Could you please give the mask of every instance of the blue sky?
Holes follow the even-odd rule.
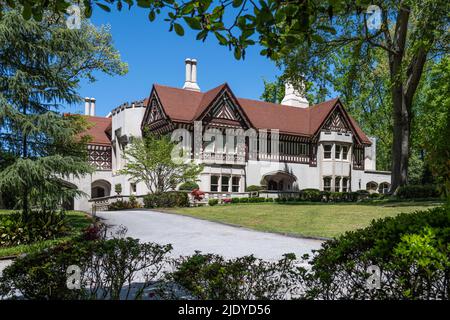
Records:
[[[280,71],[273,62],[259,54],[260,47],[255,46],[248,49],[245,60],[236,61],[227,47],[219,46],[214,36],[210,37],[204,42],[195,40],[196,33],[187,29],[183,37],[178,36],[173,32],[168,32],[169,25],[163,20],[164,14],[151,23],[148,19],[146,10],[138,8],[126,9],[121,12],[114,10],[108,14],[97,8],[94,12],[90,21],[96,25],[110,24],[115,46],[121,54],[122,60],[129,64],[129,71],[127,75],[113,77],[102,74],[98,74],[96,82],[90,83],[86,81],[81,84],[79,92],[81,96],[95,97],[97,101],[96,106],[96,115],[105,115],[113,108],[124,102],[137,100],[147,97],[153,83],[177,87],[182,87],[185,75],[184,59],[188,57],[198,59],[198,83],[202,91],[208,90],[224,82],[228,82],[235,94],[239,97],[258,99],[263,91],[263,79],[273,81]],[[73,113],[84,112],[84,105],[66,106],[65,110]]]

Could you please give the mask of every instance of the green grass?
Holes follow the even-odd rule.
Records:
[[[3,257],[21,255],[19,254],[28,253],[37,250],[41,250],[68,241],[77,236],[81,234],[82,230],[88,227],[93,221],[91,217],[86,214],[82,212],[76,211],[67,211],[67,216],[68,222],[71,227],[71,232],[66,236],[55,239],[36,242],[32,244],[14,246],[12,247],[0,247],[0,258]],[[0,214],[8,214],[13,211],[7,210],[0,210]]]
[[[261,231],[275,232],[305,236],[331,238],[350,230],[354,230],[368,226],[372,220],[396,215],[402,212],[408,213],[433,207],[439,205],[439,202],[399,202],[393,203],[376,205],[372,204],[280,204],[271,203],[251,204],[234,204],[186,208],[177,208],[164,210],[170,212],[225,223],[242,226]]]

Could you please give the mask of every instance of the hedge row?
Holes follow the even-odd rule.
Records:
[[[189,198],[187,192],[177,191],[171,191],[169,192],[158,193],[150,194],[144,196],[144,208],[159,208],[180,207],[189,207]]]

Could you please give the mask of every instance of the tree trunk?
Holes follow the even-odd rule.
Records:
[[[392,93],[394,118],[393,134],[392,157],[392,178],[390,192],[395,193],[399,187],[407,184],[408,162],[409,156],[410,142],[411,106],[408,106],[409,101],[404,97],[401,85],[399,88],[395,88]]]

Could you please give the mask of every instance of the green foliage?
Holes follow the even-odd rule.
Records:
[[[177,191],[168,191],[170,192],[155,193],[144,196],[144,208],[161,208],[182,207],[189,207],[189,198],[187,192]]]
[[[439,196],[439,193],[435,186],[431,185],[407,185],[399,188],[397,192],[396,196],[401,199],[416,199],[435,198]]]
[[[123,200],[120,199],[108,205],[108,210],[111,211],[118,210],[131,209],[138,208],[142,208],[142,205],[137,201],[136,197],[132,196],[130,196],[129,201]]]
[[[248,202],[251,203],[258,203],[265,202],[265,198],[261,197],[253,197],[249,198]]]
[[[197,165],[190,159],[183,159],[184,154],[180,150],[180,154],[176,154],[176,144],[170,140],[170,136],[162,136],[148,135],[143,138],[133,138],[131,143],[125,148],[124,157],[127,162],[124,169],[120,170],[121,174],[129,175],[131,180],[135,182],[144,182],[151,193],[160,193],[175,189],[177,185],[186,182],[195,182],[203,169],[203,165]],[[181,158],[175,160],[175,156]]]
[[[63,212],[34,210],[29,217],[20,212],[16,212],[9,214],[0,214],[0,247],[6,247],[33,243],[39,241],[55,239],[65,235],[70,231],[67,218]]]
[[[31,253],[24,257],[16,259],[13,264],[5,269],[0,279],[0,296],[7,296],[13,294],[16,290],[27,299],[49,300],[72,299],[141,299],[143,292],[160,273],[162,267],[166,261],[166,255],[173,248],[169,245],[162,245],[150,243],[139,243],[139,240],[130,238],[118,238],[106,240],[102,239],[95,241],[78,241],[61,245],[50,249]],[[76,289],[72,290],[67,288],[67,268],[71,265],[78,265],[81,270],[81,290]],[[136,281],[138,276],[143,285],[133,292],[128,289],[132,282]]]
[[[0,193],[15,194],[16,207],[21,209],[25,215],[29,214],[34,205],[45,211],[53,209],[65,201],[85,194],[67,185],[63,180],[76,179],[93,171],[87,160],[87,150],[85,144],[89,138],[79,135],[87,129],[88,124],[84,117],[77,115],[64,115],[57,113],[59,106],[72,104],[82,101],[76,92],[82,79],[95,80],[93,74],[99,71],[109,74],[124,74],[127,66],[120,61],[118,52],[113,48],[111,36],[106,28],[97,28],[84,20],[80,30],[69,30],[65,24],[65,17],[51,17],[45,14],[41,22],[23,19],[17,9],[3,12],[0,22],[0,50],[2,54],[0,73],[0,142],[1,154],[8,154],[9,164],[0,168]],[[28,0],[23,9],[31,8]]]
[[[186,182],[180,185],[179,190],[182,191],[191,191],[195,189],[199,189],[199,185],[196,183],[192,181],[188,181],[190,182]]]
[[[235,203],[240,203],[240,199],[242,198],[235,197],[233,198],[231,198],[231,203],[237,204]]]
[[[263,187],[261,186],[255,185],[251,185],[246,188],[246,192],[257,192],[263,190]]]
[[[284,97],[285,93],[285,87],[282,81],[279,80],[275,82],[269,82],[263,79],[264,83],[264,90],[261,96],[260,97],[261,100],[269,102],[274,103],[280,104]]]
[[[301,199],[304,200],[308,201],[317,202],[321,201],[322,199],[321,191],[317,189],[307,188],[309,189],[305,189],[301,190]]]
[[[240,198],[239,202],[242,203],[248,203],[250,198],[247,198],[243,197],[245,198]]]
[[[168,276],[166,281],[172,282],[173,281],[179,284],[186,289],[197,299],[243,300],[252,299],[285,299],[295,292],[296,287],[292,286],[298,276],[295,267],[295,254],[286,254],[278,261],[270,262],[259,259],[252,256],[248,256],[227,260],[221,256],[212,254],[201,254],[198,252],[190,257],[183,257],[176,262],[176,271]],[[168,297],[172,297],[169,293]]]
[[[217,205],[219,202],[219,200],[217,199],[209,199],[208,201],[208,205],[213,206]]]
[[[311,261],[312,271],[307,297],[317,299],[432,299],[437,298],[448,299],[448,283],[450,275],[450,267],[448,263],[450,234],[450,210],[446,206],[408,214],[403,213],[396,216],[373,221],[369,227],[355,231],[347,232],[335,239],[325,242]],[[382,270],[381,285],[381,290],[369,290],[366,285],[369,275],[366,270],[371,265],[377,266]]]
[[[119,182],[119,184],[115,184],[114,191],[115,189],[116,194],[120,195],[122,192],[122,186]]]

